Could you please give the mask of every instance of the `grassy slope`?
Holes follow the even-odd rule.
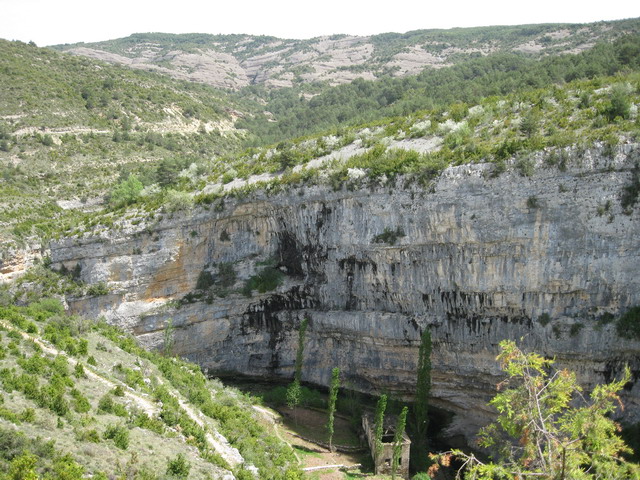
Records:
[[[261,478],[297,478],[295,460],[289,447],[274,437],[245,397],[204,378],[197,366],[141,350],[130,337],[107,325],[65,315],[60,303],[50,298],[35,301],[28,307],[0,306],[0,478],[23,460],[25,452],[31,452],[33,468],[40,476],[66,468],[104,478],[124,475],[128,478],[164,478],[169,462],[182,455],[191,466],[189,478],[219,478],[232,469],[239,478],[254,478],[243,469],[251,464],[257,467]],[[224,448],[215,448],[209,437],[215,431],[221,432],[240,451],[245,463],[233,465],[233,456]],[[10,298],[5,291],[1,302],[5,305]],[[54,478],[82,478],[76,476]]]
[[[184,166],[194,162],[201,164],[237,146],[240,136],[233,126],[233,119],[228,112],[235,107],[224,94],[204,86],[173,81],[162,76],[133,71],[20,43],[0,41],[0,178],[0,241],[5,249],[15,241],[35,233],[39,236],[50,234],[51,227],[43,224],[54,219],[63,224],[65,218],[81,215],[81,209],[65,213],[57,202],[76,200],[78,204],[100,199],[120,177],[144,164],[155,164],[169,158]]]

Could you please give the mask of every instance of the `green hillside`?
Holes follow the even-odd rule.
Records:
[[[563,84],[578,79],[586,79],[639,69],[640,36],[624,36],[611,43],[600,43],[582,53],[546,56],[541,59],[514,53],[497,53],[483,57],[467,59],[449,68],[426,69],[418,75],[399,78],[387,77],[374,81],[357,79],[351,83],[323,90],[306,101],[295,88],[269,91],[259,88],[250,88],[245,93],[266,99],[268,115],[248,117],[238,122],[238,126],[247,129],[256,136],[255,144],[276,142],[284,138],[323,131],[338,125],[355,125],[373,121],[382,117],[408,115],[424,109],[446,109],[448,105],[457,102],[476,103],[487,97],[505,95],[515,92]]]
[[[167,329],[164,355],[142,350],[130,336],[107,324],[65,314],[63,306],[58,300],[19,289],[0,291],[0,479],[37,479],[126,478],[133,479],[184,478],[200,479],[219,478],[232,471],[238,478],[255,478],[250,471],[256,469],[261,478],[297,478],[299,474],[291,448],[273,435],[273,428],[243,395],[205,378],[198,366],[171,357],[171,329]],[[44,274],[55,279],[54,290],[71,281],[50,272]],[[29,307],[14,306],[11,298],[28,298]]]
[[[3,251],[32,236],[45,237],[52,232],[42,222],[64,223],[68,219],[94,209],[104,201],[103,197],[120,177],[145,165],[152,170],[161,165],[179,171],[193,163],[199,168],[215,157],[235,149],[244,135],[233,127],[237,105],[224,94],[206,86],[175,81],[159,75],[134,71],[21,43],[0,40],[0,173],[3,180],[0,192],[0,238]]]

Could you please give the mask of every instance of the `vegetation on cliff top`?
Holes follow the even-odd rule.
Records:
[[[369,82],[359,80],[304,101],[287,99],[287,91],[275,92],[266,107],[276,112],[276,123],[261,119],[258,103],[229,97],[210,87],[187,83],[14,42],[0,42],[3,113],[0,123],[0,168],[3,180],[0,190],[0,234],[3,239],[0,259],[25,242],[40,242],[56,236],[106,231],[125,222],[136,224],[152,221],[163,211],[168,214],[193,207],[194,203],[209,204],[228,194],[242,195],[263,187],[276,191],[297,184],[327,183],[336,188],[357,188],[407,174],[426,187],[447,165],[490,161],[498,174],[514,159],[523,175],[531,175],[533,165],[527,154],[544,149],[552,149],[560,168],[564,165],[563,148],[578,145],[585,149],[599,141],[613,152],[619,141],[637,137],[640,48],[638,37],[628,36],[579,54],[535,60],[517,55],[498,55],[471,59],[447,69],[426,71],[418,76]],[[251,113],[246,117],[247,139],[279,138],[278,145],[229,154],[243,140],[232,122],[239,110]],[[288,139],[294,135],[319,130],[330,129],[321,135]],[[374,120],[366,125],[344,126],[361,120]],[[282,117],[291,113],[301,125]],[[263,127],[280,129],[269,134]]]

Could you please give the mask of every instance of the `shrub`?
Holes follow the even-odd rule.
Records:
[[[542,313],[538,318],[538,322],[543,326],[544,326],[548,325],[551,320],[551,318],[549,314],[545,312],[546,313]]]
[[[83,366],[82,363],[78,362],[74,368],[74,376],[78,378],[82,378],[86,377],[85,371]]]
[[[165,197],[165,209],[169,212],[175,212],[179,211],[188,210],[192,208],[194,204],[194,200],[189,193],[170,189],[166,192]]]
[[[132,204],[138,199],[144,187],[138,178],[131,173],[128,178],[119,183],[111,192],[109,196],[109,203],[116,208],[118,208]]]
[[[120,424],[118,425],[109,425],[103,434],[103,438],[110,440],[113,440],[115,445],[119,448],[125,450],[129,447],[129,431],[126,426]]]
[[[202,270],[199,275],[196,284],[196,289],[201,290],[205,290],[214,284],[214,280],[213,276],[210,272],[206,270]]]
[[[57,457],[54,461],[53,468],[54,474],[54,478],[61,480],[84,480],[84,467],[76,462],[68,453],[67,455]]]
[[[112,413],[113,411],[114,402],[112,397],[110,394],[106,394],[102,397],[101,397],[98,403],[98,412],[101,413]]]
[[[614,321],[615,317],[612,313],[608,312],[604,312],[604,313],[600,315],[597,319],[597,324],[600,326],[608,324]]]
[[[398,227],[394,230],[390,229],[389,227],[385,227],[383,233],[373,236],[373,243],[386,243],[390,245],[395,245],[396,241],[400,238],[406,236],[402,227]]]
[[[63,416],[67,414],[70,410],[68,403],[64,397],[63,393],[59,393],[55,394],[52,398],[50,402],[50,409],[59,416]]]
[[[516,162],[516,167],[521,176],[526,177],[531,177],[535,172],[535,167],[534,163],[531,159],[525,158],[521,158]]]
[[[584,326],[584,324],[580,323],[575,323],[571,325],[570,330],[570,336],[573,337],[577,335],[582,329]]]
[[[142,412],[134,415],[132,419],[132,425],[149,430],[161,435],[163,434],[165,429],[164,424],[160,419],[154,418],[149,417],[146,413]]]
[[[88,287],[86,293],[87,295],[92,296],[106,295],[110,293],[110,290],[108,286],[105,282],[99,282],[94,284],[93,284]]]
[[[634,306],[618,319],[616,326],[617,334],[621,337],[636,340],[640,340],[640,306]]]
[[[632,171],[632,175],[631,182],[623,188],[621,199],[621,205],[625,211],[630,211],[637,201],[638,197],[640,193],[640,166],[636,164]]]
[[[230,287],[234,285],[236,281],[237,275],[234,268],[233,264],[229,262],[221,262],[218,267],[218,281],[222,287]]]
[[[74,410],[79,413],[84,413],[88,412],[91,408],[89,401],[80,391],[74,388],[70,393],[74,400]]]
[[[626,85],[617,84],[612,87],[609,98],[609,103],[606,108],[605,114],[610,121],[614,120],[618,117],[625,119],[629,118],[631,105]]]
[[[531,196],[529,197],[528,198],[526,204],[529,209],[535,209],[539,207],[539,203],[537,197],[535,196]]]
[[[22,413],[20,415],[20,420],[26,422],[30,423],[34,422],[36,417],[34,408],[29,408],[29,407],[24,409]]]
[[[112,409],[112,413],[117,416],[121,417],[126,418],[130,415],[129,414],[125,406],[119,403],[114,403]]]
[[[250,295],[253,290],[258,290],[258,292],[263,293],[273,290],[283,282],[284,274],[279,269],[272,267],[266,267],[255,275],[249,278],[245,283],[243,290],[244,295]]]
[[[169,460],[167,464],[167,469],[166,474],[174,476],[180,478],[187,478],[191,467],[190,463],[188,462],[183,454],[179,454],[174,458]]]
[[[48,318],[54,314],[64,314],[64,306],[58,299],[54,298],[44,298],[40,300],[29,305],[29,314],[37,319],[38,319],[38,313],[42,313],[47,314],[45,318]]]

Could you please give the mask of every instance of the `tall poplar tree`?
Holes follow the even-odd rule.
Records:
[[[406,421],[408,412],[408,407],[404,406],[398,418],[395,431],[393,444],[392,465],[392,479],[396,479],[395,478],[402,452],[402,447],[406,425]]]
[[[412,450],[411,459],[415,471],[423,471],[429,466],[428,449],[428,437],[427,439],[429,421],[428,416],[428,402],[431,386],[431,335],[429,329],[425,329],[421,337],[418,362],[416,390],[416,398],[413,407],[413,425],[410,426],[413,434],[411,449]]]
[[[387,396],[384,394],[379,397],[376,407],[374,422],[375,422],[375,452],[377,458],[382,452],[382,439],[384,432],[384,416],[386,408],[387,402]]]
[[[327,427],[329,438],[329,447],[330,451],[333,451],[333,446],[332,442],[334,431],[334,416],[336,408],[336,404],[340,382],[339,375],[340,377],[340,371],[338,367],[335,367],[332,371],[332,376],[329,394],[328,405],[328,420]]]

